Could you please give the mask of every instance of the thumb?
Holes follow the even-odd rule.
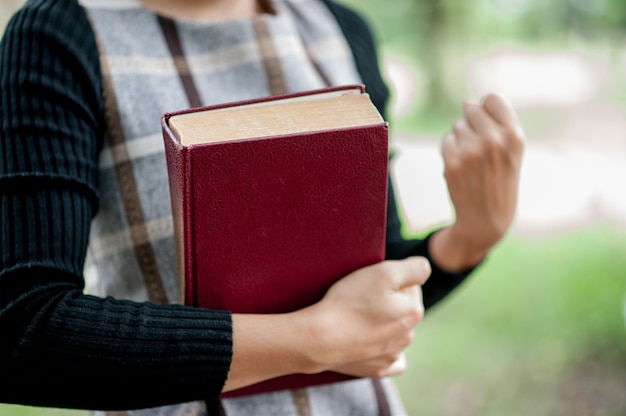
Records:
[[[410,257],[398,262],[402,265],[401,270],[397,275],[396,287],[400,290],[411,286],[419,285],[423,285],[429,277],[431,273],[431,269],[429,261],[426,258],[414,256],[415,257]]]

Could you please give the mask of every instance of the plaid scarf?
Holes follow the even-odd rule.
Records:
[[[104,85],[107,137],[100,159],[100,211],[94,219],[85,271],[88,294],[160,303],[174,303],[179,299],[168,180],[160,124],[161,114],[186,108],[318,88],[329,85],[353,84],[360,81],[350,50],[335,20],[323,3],[316,0],[283,0],[272,3],[276,14],[263,14],[253,18],[209,23],[167,19],[153,13],[134,0],[82,0],[81,4],[86,8],[99,42]],[[248,415],[379,415],[390,414],[386,407],[389,403],[397,415],[404,414],[389,380],[377,384],[365,379],[328,386],[224,400],[214,410],[199,402],[117,413],[132,416],[179,415],[200,416],[213,411],[231,416]]]

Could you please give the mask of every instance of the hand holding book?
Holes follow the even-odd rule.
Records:
[[[322,300],[309,307],[291,313],[264,315],[233,314],[234,351],[232,365],[224,391],[227,392],[269,379],[295,373],[315,374],[324,371],[332,371],[358,377],[376,377],[396,375],[406,370],[402,358],[403,352],[413,339],[413,328],[423,317],[423,307],[420,286],[429,278],[430,270],[428,262],[422,258],[411,258],[401,261],[386,261],[362,268],[341,279],[331,287]]]
[[[417,257],[398,261],[386,261],[360,269],[339,281],[331,287],[322,301],[310,308],[319,309],[322,319],[317,336],[320,342],[327,344],[337,343],[326,362],[349,363],[331,367],[335,371],[360,376],[375,377],[395,375],[405,369],[393,365],[398,362],[404,349],[410,344],[413,338],[413,328],[422,319],[424,311],[422,300],[421,287],[430,276],[430,266],[426,259]]]

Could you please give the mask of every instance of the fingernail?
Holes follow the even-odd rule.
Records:
[[[431,268],[430,263],[427,259],[423,257],[419,257],[418,259],[420,260],[419,265],[423,272],[428,273],[432,272],[431,271]]]
[[[465,99],[463,102],[463,106],[465,110],[466,110],[472,107],[472,106],[476,106],[480,104],[479,103],[472,99]]]

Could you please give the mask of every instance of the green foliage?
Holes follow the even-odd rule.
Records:
[[[578,413],[551,413],[556,409],[567,410],[568,403],[562,401],[562,395],[572,394],[572,385],[576,386],[579,399],[591,402],[601,397],[597,390],[613,386],[626,388],[626,328],[622,309],[626,294],[626,232],[607,229],[572,232],[546,239],[531,239],[511,236],[503,242],[470,280],[448,299],[427,313],[425,320],[418,326],[416,340],[409,352],[409,371],[398,379],[399,387],[411,415],[466,414],[519,416],[523,415],[574,414]],[[620,415],[626,413],[626,403],[619,394],[602,398],[613,412],[592,414]],[[447,413],[443,410],[456,403],[466,406],[464,413]]]
[[[626,3],[622,0],[474,0],[388,0],[382,5],[376,0],[339,0],[362,14],[371,24],[381,47],[381,60],[392,54],[410,64],[424,82],[418,93],[419,98],[413,107],[400,120],[395,120],[398,130],[423,135],[440,134],[447,129],[460,101],[468,93],[465,81],[468,61],[504,45],[522,47],[526,50],[568,50],[583,49],[594,54],[609,48],[615,56],[620,56],[626,36]]]
[[[89,412],[64,409],[59,409],[39,408],[23,406],[0,404],[0,415],[5,416],[87,416]]]

